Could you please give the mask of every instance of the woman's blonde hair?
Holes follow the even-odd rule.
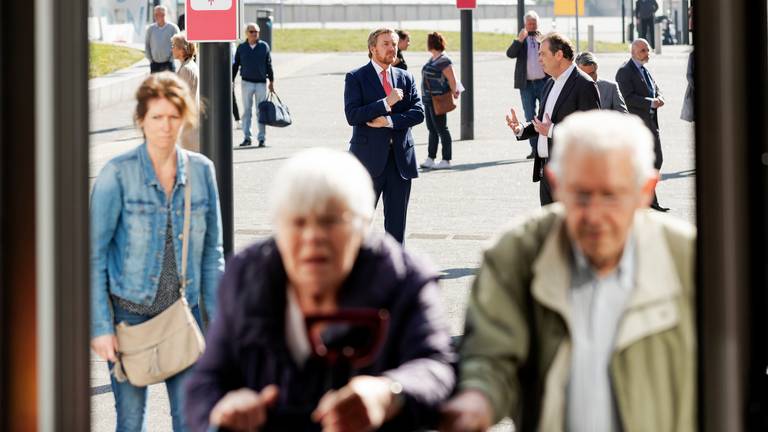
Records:
[[[172,46],[177,47],[183,49],[185,53],[184,58],[185,61],[195,56],[196,54],[196,45],[193,43],[188,41],[184,32],[175,34],[171,39]]]
[[[151,75],[142,82],[136,93],[137,106],[134,115],[134,120],[139,124],[142,122],[148,110],[148,102],[155,99],[166,99],[176,107],[187,125],[192,126],[196,126],[198,122],[198,115],[194,100],[190,94],[189,86],[175,74],[171,72],[159,72]]]

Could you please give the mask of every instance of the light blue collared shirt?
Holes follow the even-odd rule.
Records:
[[[572,309],[572,354],[570,378],[567,390],[567,405],[566,430],[573,432],[607,432],[622,431],[611,383],[610,363],[614,348],[617,331],[626,306],[634,287],[636,264],[635,243],[630,233],[617,269],[603,277],[597,275],[587,259],[576,245],[572,245],[574,263],[569,298]]]

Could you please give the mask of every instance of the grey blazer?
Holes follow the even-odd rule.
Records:
[[[601,109],[605,109],[614,110],[623,113],[628,113],[628,110],[620,90],[616,83],[598,78],[596,83],[599,91]]]

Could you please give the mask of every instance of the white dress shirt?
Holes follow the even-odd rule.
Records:
[[[381,73],[384,70],[380,65],[374,61],[370,61],[376,71],[377,77],[381,83],[383,88],[383,81],[381,77]],[[391,66],[386,69],[387,70],[387,77],[389,81],[392,90],[394,91],[395,87],[393,78],[392,73],[392,68]],[[391,112],[391,108],[387,102],[385,97],[382,101],[388,112]],[[388,125],[387,127],[391,128],[393,127],[393,123],[390,116],[384,117],[387,119]]]
[[[548,116],[551,118],[553,111],[562,90],[567,80],[575,68],[575,64],[572,63],[568,69],[555,79],[553,86],[547,97],[545,105],[544,116]],[[549,130],[548,135],[539,135],[537,143],[537,153],[540,158],[548,158],[548,138],[551,138],[554,128],[554,123]],[[546,117],[542,117],[543,120]]]

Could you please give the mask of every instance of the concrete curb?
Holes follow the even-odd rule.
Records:
[[[127,68],[119,70],[105,76],[92,79],[89,82],[89,102],[91,111],[101,109],[134,98],[136,90],[140,84],[149,74],[149,63],[147,59],[142,60]]]

